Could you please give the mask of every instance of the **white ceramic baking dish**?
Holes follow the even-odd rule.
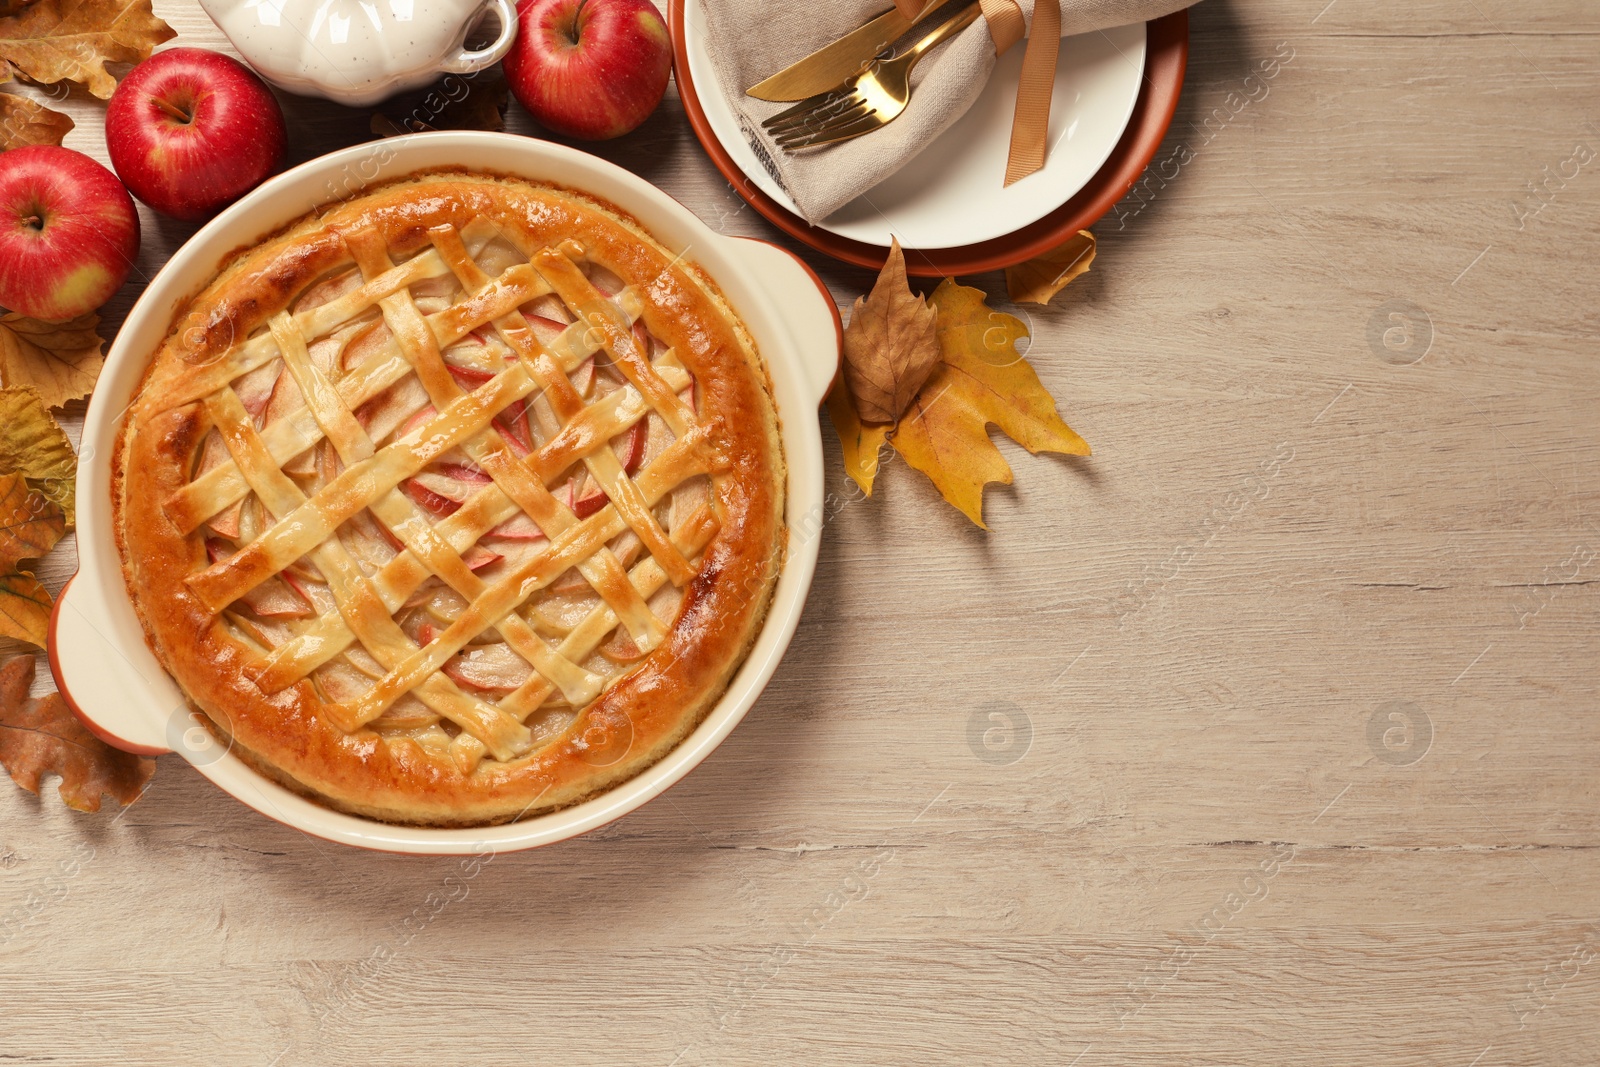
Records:
[[[635,175],[583,152],[505,133],[449,132],[421,134],[347,149],[314,160],[273,179],[219,215],[181,248],[144,291],[113,343],[85,418],[77,490],[79,570],[61,594],[52,617],[49,650],[51,669],[69,705],[93,732],[119,748],[143,754],[180,753],[226,792],[273,819],[325,839],[380,850],[425,854],[460,854],[521,849],[552,843],[601,826],[653,799],[689,772],[734,729],[770,679],[798,623],[814,571],[819,542],[805,516],[820,516],[824,489],[818,406],[838,368],[840,334],[838,311],[819,279],[799,260],[771,243],[716,234],[672,198]],[[225,257],[325,203],[349,198],[375,182],[436,167],[462,167],[550,182],[596,195],[632,215],[661,242],[700,266],[713,278],[754,336],[771,374],[788,468],[787,515],[791,530],[790,552],[763,630],[723,698],[693,733],[659,762],[620,786],[572,808],[489,829],[436,829],[393,826],[334,811],[263,778],[211,739],[148,647],[122,578],[110,507],[110,459],[122,416],[148,361],[167,333],[176,309],[210,280]]]

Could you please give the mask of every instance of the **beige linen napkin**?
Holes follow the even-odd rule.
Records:
[[[982,18],[920,61],[912,75],[913,94],[906,112],[882,130],[845,142],[788,156],[778,148],[759,123],[791,105],[771,103],[747,96],[744,90],[887,10],[893,0],[819,0],[811,3],[770,0],[690,0],[702,4],[708,31],[708,49],[722,89],[753,149],[809,221],[819,222],[908,164],[973,104],[995,65],[994,43]],[[1060,0],[1063,37],[1158,18],[1190,5],[1191,0]],[[954,0],[919,25],[906,40],[915,40],[964,7],[966,0]],[[1019,0],[1031,24],[1034,0]]]

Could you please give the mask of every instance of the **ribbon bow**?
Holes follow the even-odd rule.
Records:
[[[1060,41],[1061,14],[1059,0],[1036,0],[1032,33],[1025,50],[1015,107],[1007,167],[1004,184],[1008,186],[1040,169],[1045,163],[1048,135],[1048,126]],[[999,57],[1026,36],[1026,21],[1019,0],[978,0]],[[922,0],[895,0],[896,5],[907,17],[915,18],[926,5]]]

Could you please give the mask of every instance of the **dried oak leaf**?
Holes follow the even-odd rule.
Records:
[[[27,387],[36,390],[48,407],[55,408],[87,395],[92,391],[104,362],[102,350],[104,342],[97,334],[99,316],[92,312],[66,322],[50,323],[13,313],[0,317],[0,385],[8,387]]]
[[[66,435],[46,408],[38,392],[28,388],[0,388],[0,472],[23,474],[31,487],[62,509],[67,527],[71,528],[75,523],[74,500],[77,457]]]
[[[1096,240],[1090,231],[1080,231],[1062,245],[1040,256],[1009,268],[1005,272],[1008,294],[1013,301],[1023,303],[1046,304],[1069,283],[1089,270],[1096,254]]]
[[[0,82],[15,76],[43,85],[68,80],[83,84],[94,96],[107,100],[116,88],[116,80],[107,69],[107,63],[136,63],[148,58],[154,47],[176,36],[175,31],[152,12],[151,0],[39,0],[20,10],[0,19]]]
[[[59,794],[68,806],[78,811],[99,812],[102,796],[109,795],[126,807],[138,799],[154,772],[156,762],[115,749],[96,738],[73,715],[58,692],[35,700],[28,695],[35,671],[34,656],[18,656],[0,666],[0,762],[19,786],[37,795],[45,774],[60,775]]]
[[[880,452],[890,428],[888,424],[862,424],[845,380],[842,374],[827,395],[826,404],[829,415],[840,440],[845,471],[860,487],[866,495],[870,496],[878,469]]]
[[[430,91],[410,114],[397,120],[381,112],[373,113],[370,122],[371,132],[380,137],[391,137],[433,130],[469,130],[502,131],[506,128],[504,114],[508,105],[509,93],[505,78],[489,74],[481,74],[474,77],[448,77],[442,87]],[[465,86],[465,92],[454,96],[455,85]]]
[[[935,313],[922,298],[909,290],[903,253],[897,239],[869,296],[856,299],[849,324],[843,335],[844,374],[861,420],[871,423],[895,423],[941,358],[935,333]]]
[[[74,128],[74,120],[25,97],[12,93],[0,93],[0,152],[29,145],[60,145],[65,135]]]
[[[1047,451],[1078,455],[1090,455],[1089,445],[1060,419],[1053,400],[1029,363],[1016,352],[1015,342],[1029,333],[1018,319],[989,309],[982,291],[945,279],[929,299],[938,317],[938,336],[943,359],[888,439],[909,464],[929,477],[947,501],[985,530],[982,514],[983,490],[989,482],[1011,483],[1013,473],[988,435],[988,424],[994,424],[1031,453]]]

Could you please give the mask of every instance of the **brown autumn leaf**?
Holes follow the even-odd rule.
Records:
[[[893,423],[898,419],[939,361],[934,312],[921,297],[910,291],[907,281],[903,251],[895,238],[889,256],[869,296],[856,299],[843,342],[844,374],[861,420],[870,423]]]
[[[66,79],[82,84],[99,99],[109,99],[116,87],[116,80],[107,69],[107,63],[136,63],[148,58],[154,47],[176,36],[175,31],[152,12],[151,0],[39,0],[17,11],[14,4],[6,9],[15,12],[0,19],[0,82],[18,76],[37,84],[52,84]]]
[[[369,127],[372,133],[381,138],[401,136],[413,131],[409,131],[396,124],[392,119],[380,112],[374,112],[369,122]]]
[[[17,656],[0,666],[0,762],[19,786],[37,795],[46,774],[60,775],[59,794],[68,806],[78,811],[99,812],[102,796],[109,795],[125,807],[138,799],[154,772],[155,761],[118,750],[97,739],[71,712],[58,692],[36,699],[28,695],[35,671],[34,656]]]
[[[1069,283],[1089,270],[1096,254],[1097,244],[1093,234],[1086,230],[1079,232],[1058,247],[1040,256],[1009,268],[1005,272],[1008,294],[1013,301],[1023,303],[1046,304]]]
[[[889,430],[889,424],[870,425],[862,423],[857,413],[844,376],[840,375],[825,399],[828,413],[840,440],[845,471],[860,487],[867,496],[871,495],[874,481],[879,467],[879,456]]]
[[[25,97],[12,93],[0,93],[0,152],[29,145],[60,145],[66,133],[74,128],[73,120]]]
[[[57,408],[92,391],[104,362],[102,351],[104,343],[97,332],[100,317],[93,312],[62,323],[49,323],[10,312],[0,318],[0,385],[7,387],[26,387],[36,390],[49,408]]]
[[[396,119],[382,112],[375,112],[370,119],[371,132],[380,137],[391,137],[432,130],[465,130],[504,131],[509,95],[507,84],[501,76],[486,73],[469,77],[453,76],[426,95],[411,113]],[[456,86],[465,87],[458,96]]]
[[[1016,340],[1029,334],[1022,321],[988,308],[982,291],[945,279],[929,299],[937,314],[939,346],[943,358],[888,439],[909,464],[929,476],[946,500],[983,528],[983,488],[990,482],[1011,483],[1012,471],[987,433],[991,422],[1032,453],[1047,451],[1078,455],[1090,455],[1089,445],[1060,419],[1053,400],[1028,362],[1015,349]]]
[[[57,506],[29,487],[23,475],[16,473],[0,474],[0,572],[14,570],[22,560],[42,558],[63,536],[66,528],[63,514]]]
[[[66,435],[46,408],[38,392],[28,388],[0,388],[0,472],[23,474],[31,487],[62,509],[67,528],[72,528],[75,522],[74,501],[77,458]]]

